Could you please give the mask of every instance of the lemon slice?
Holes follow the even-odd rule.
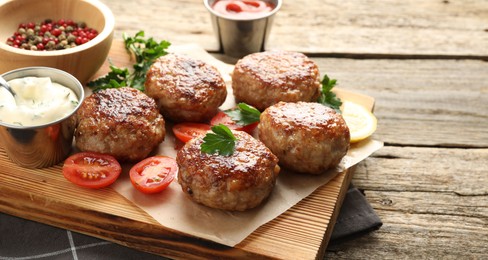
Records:
[[[364,107],[356,103],[348,101],[343,101],[342,108],[342,115],[348,126],[350,131],[350,142],[355,143],[365,139],[372,135],[375,131],[377,126],[377,120],[375,116],[369,111]]]

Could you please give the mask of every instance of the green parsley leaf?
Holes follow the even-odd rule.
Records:
[[[201,151],[205,153],[212,154],[216,153],[220,155],[227,156],[232,155],[235,149],[236,142],[237,138],[236,138],[228,127],[221,124],[211,127],[212,132],[207,133],[203,140],[204,141],[201,145]]]
[[[320,103],[326,106],[333,108],[336,112],[341,113],[340,107],[342,104],[342,102],[340,98],[336,96],[336,94],[332,92],[332,90],[335,86],[337,84],[337,80],[335,79],[331,79],[326,75],[325,74],[321,82],[322,86],[321,95],[319,96],[318,103]]]
[[[239,103],[236,109],[230,109],[223,112],[228,115],[234,121],[238,124],[244,126],[252,124],[256,122],[259,122],[261,113],[260,112],[260,111],[255,108],[250,106],[245,103]]]
[[[111,71],[106,75],[88,83],[88,87],[92,88],[93,91],[98,91],[103,89],[112,88],[118,88],[122,87],[127,86],[127,78],[128,80],[130,74],[128,68],[122,69],[112,65],[110,65],[110,69]]]
[[[166,50],[171,44],[167,41],[156,42],[153,38],[145,39],[145,35],[143,31],[140,31],[134,35],[136,36],[130,37],[123,33],[124,44],[128,54],[135,58],[135,63],[130,73],[128,68],[119,68],[115,66],[110,61],[110,72],[106,75],[88,83],[87,85],[95,92],[103,89],[111,88],[130,87],[143,91],[146,78],[146,74],[151,65],[156,61],[156,59],[167,54]]]

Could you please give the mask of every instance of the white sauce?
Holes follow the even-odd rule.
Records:
[[[12,80],[8,82],[16,94],[15,98],[4,88],[0,86],[0,121],[11,124],[26,126],[34,126],[41,125],[55,121],[71,113],[78,104],[78,97],[72,90],[60,84],[51,81],[50,77],[25,77]]]

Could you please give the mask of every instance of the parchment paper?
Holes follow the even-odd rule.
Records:
[[[260,226],[275,218],[309,195],[319,187],[327,183],[339,173],[364,159],[383,146],[382,142],[367,139],[357,144],[353,145],[338,167],[322,175],[315,176],[303,175],[281,171],[275,187],[268,200],[257,208],[243,212],[232,212],[213,209],[195,203],[186,197],[176,179],[162,194],[148,195],[141,193],[133,188],[127,174],[122,174],[119,180],[113,184],[113,188],[122,195],[145,211],[162,225],[169,228],[229,246],[233,246],[239,243]],[[203,60],[218,68],[227,84],[228,96],[222,107],[224,109],[234,107],[235,103],[230,85],[233,66],[222,62],[216,59],[196,45],[173,46],[170,50],[177,53],[184,53],[194,58]],[[168,156],[176,158],[175,139],[171,131],[171,125],[167,123],[167,134],[165,140],[158,149],[157,154]],[[124,172],[127,172],[131,165],[124,165]],[[344,99],[348,99],[348,96],[340,95]]]

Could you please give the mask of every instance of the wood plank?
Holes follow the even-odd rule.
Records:
[[[342,59],[313,58],[318,64],[322,74],[326,74],[338,80],[338,87],[375,97],[375,114],[378,118],[379,123],[374,138],[384,141],[386,145],[447,147],[465,147],[488,148],[488,142],[488,99],[488,86],[485,82],[488,78],[488,62],[472,60],[371,60]]]
[[[309,259],[322,258],[353,173],[353,168],[341,173],[328,183],[275,219],[263,225],[241,243],[232,248],[181,233],[162,226],[146,213],[109,187],[101,190],[91,190],[77,187],[65,180],[61,173],[61,165],[42,169],[25,169],[10,162],[4,150],[0,149],[0,211],[9,214],[94,236],[144,251],[177,259],[222,258],[282,258]],[[109,58],[115,66],[126,67],[130,61],[120,41],[114,43]],[[108,62],[101,71],[103,75],[108,69]]]
[[[484,225],[488,217],[488,201],[479,196],[460,196],[452,192],[413,191],[380,191],[372,190],[365,193],[368,198],[372,203],[372,206],[381,211],[395,211],[399,213],[410,214],[421,214],[436,215],[455,216],[461,218],[472,219],[466,222],[478,223],[474,226],[465,226],[463,222],[457,222],[460,228],[459,233],[465,232],[462,229],[467,229],[471,230],[475,227],[481,233],[488,233],[488,226]],[[473,245],[482,245],[482,239],[478,242],[474,242]],[[475,241],[479,239],[474,238]]]
[[[297,0],[284,2],[282,9],[276,14],[267,49],[283,49],[325,55],[367,57],[429,57],[488,58],[488,26],[488,2],[480,0],[450,1],[430,0],[415,0],[407,1],[385,0],[336,1],[328,0]],[[134,1],[101,0],[112,9],[116,18],[116,38],[120,38],[123,31],[132,34],[140,30],[158,39],[165,39],[175,44],[199,43],[208,51],[216,51],[218,47],[208,13],[201,1],[192,0],[170,1],[143,0]]]
[[[357,168],[354,180],[354,183],[360,187],[367,190],[386,191],[409,191],[444,192],[451,193],[461,196],[488,196],[488,176],[487,171],[488,149],[449,149],[427,148],[403,147],[388,147],[388,146],[376,152],[373,156],[368,158]]]
[[[364,191],[367,199],[380,217],[384,224],[380,230],[354,240],[337,245],[329,245],[325,258],[330,259],[382,258],[437,259],[485,259],[488,255],[486,248],[488,240],[488,178],[486,167],[488,156],[488,149],[446,149],[419,147],[396,147],[386,146],[358,165],[353,181],[354,185]]]
[[[486,217],[483,221],[475,218],[447,215],[443,215],[399,212],[390,210],[376,210],[384,224],[379,230],[351,241],[346,242],[342,244],[329,247],[325,259],[332,259],[486,259],[487,255],[486,246],[488,242]]]

